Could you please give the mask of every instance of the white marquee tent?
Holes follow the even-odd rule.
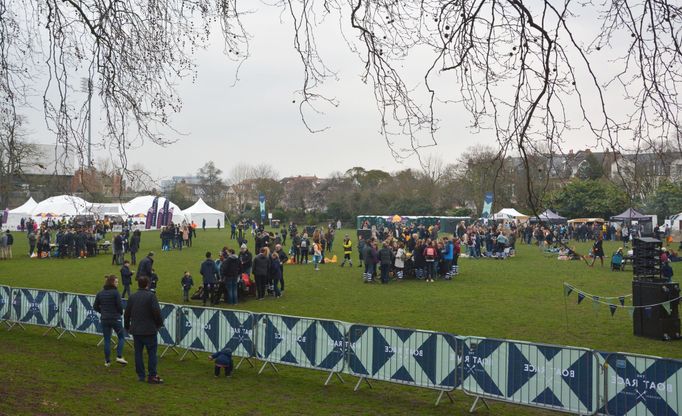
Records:
[[[498,212],[493,215],[493,219],[517,220],[521,221],[526,220],[530,217],[529,216],[521,213],[516,210],[512,208],[503,208]]]
[[[216,228],[219,220],[222,228],[224,224],[225,213],[209,206],[200,198],[194,205],[182,211],[189,222],[193,222],[200,226],[202,225],[202,221],[205,219],[207,228]]]
[[[69,195],[60,195],[45,199],[36,205],[32,211],[31,215],[35,221],[39,224],[47,218],[58,218],[69,217],[88,214],[90,204],[81,198]]]
[[[137,197],[128,202],[123,204],[122,211],[123,218],[133,217],[132,219],[140,222],[144,222],[148,211],[152,206],[155,196],[151,195]],[[169,207],[173,209],[172,223],[179,224],[186,220],[181,209],[170,200]],[[165,204],[166,198],[162,197],[158,197],[158,209],[160,210],[163,206]]]
[[[30,199],[23,204],[15,209],[9,210],[8,215],[7,222],[2,224],[2,229],[4,230],[9,229],[13,231],[18,229],[20,225],[22,217],[28,219],[36,206],[37,202],[31,197]]]

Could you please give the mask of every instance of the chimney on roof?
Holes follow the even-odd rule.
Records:
[[[567,154],[572,155],[573,155],[574,151],[573,153],[573,149],[569,149],[569,153]]]

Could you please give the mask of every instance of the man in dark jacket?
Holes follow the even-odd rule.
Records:
[[[138,266],[137,275],[138,279],[144,276],[151,279],[153,266],[154,259],[153,261],[154,252],[149,252],[145,258],[141,260]]]
[[[275,247],[275,251],[278,255],[279,260],[281,268],[281,276],[282,274],[280,281],[281,287],[280,291],[283,292],[284,290],[284,281],[283,277],[284,273],[284,266],[287,262],[288,261],[288,257],[286,253],[283,249],[281,244],[277,244]]]
[[[381,271],[381,283],[385,284],[389,282],[389,272],[394,260],[394,256],[392,251],[389,247],[387,243],[383,243],[382,249],[379,251],[378,255],[380,263]]]
[[[200,273],[203,279],[203,294],[202,298],[204,307],[206,304],[207,299],[211,294],[211,303],[215,305],[215,298],[212,294],[215,288],[217,282],[216,275],[216,267],[215,263],[211,258],[211,252],[206,252],[206,258],[202,263],[200,269]]]
[[[260,253],[254,258],[253,265],[253,270],[257,287],[257,300],[261,300],[265,298],[266,285],[267,285],[270,272],[271,259],[267,255],[268,250],[265,247],[260,249]]]
[[[140,246],[141,234],[139,230],[135,230],[130,240],[129,251],[130,249],[131,259],[131,263],[132,265],[136,265],[136,254],[139,250]]]
[[[158,329],[163,326],[160,307],[155,294],[148,290],[149,280],[148,276],[139,276],[138,281],[139,290],[130,297],[127,303],[124,315],[124,325],[126,330],[133,335],[135,354],[135,366],[139,381],[145,381],[145,369],[142,350],[147,349],[148,357],[148,373],[147,382],[151,384],[160,384],[164,381],[157,375],[157,352],[158,342],[157,337]]]
[[[131,293],[130,290],[130,286],[132,283],[132,278],[133,272],[130,271],[129,267],[129,263],[126,259],[123,264],[122,268],[120,270],[121,280],[124,287],[123,293],[121,295],[122,299],[126,297],[126,293],[129,297]]]
[[[250,277],[252,266],[253,256],[248,250],[246,244],[242,244],[240,251],[239,257],[240,263],[240,269],[242,273],[247,273]]]
[[[116,362],[123,365],[128,364],[122,355],[125,342],[125,335],[121,323],[121,317],[123,310],[121,297],[117,289],[118,283],[118,279],[113,275],[108,275],[103,290],[99,292],[96,296],[93,309],[100,314],[100,319],[104,340],[105,367],[110,367],[110,349],[112,328],[116,333],[118,340]]]
[[[226,299],[229,304],[233,305],[238,303],[238,283],[240,275],[240,263],[239,259],[236,255],[234,250],[230,248],[228,251],[228,255],[221,264],[220,272],[221,278],[225,285]]]

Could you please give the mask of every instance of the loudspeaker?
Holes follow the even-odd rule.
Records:
[[[662,340],[681,339],[681,325],[679,317],[679,301],[680,291],[679,284],[675,283],[635,280],[633,284],[633,306],[656,305],[644,308],[635,308],[633,319],[633,325],[634,335]],[[672,301],[670,315],[661,304],[668,301]]]
[[[653,238],[635,238],[633,241],[633,272],[635,280],[646,279],[661,279],[660,258],[662,243],[661,241]]]

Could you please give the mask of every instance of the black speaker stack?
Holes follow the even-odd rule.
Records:
[[[679,312],[680,287],[678,283],[671,283],[661,278],[660,256],[662,249],[662,241],[652,238],[638,238],[633,240],[633,270],[634,274],[633,287],[633,304],[635,308],[633,318],[634,335],[663,340],[681,339]],[[662,305],[670,301],[670,313]]]

